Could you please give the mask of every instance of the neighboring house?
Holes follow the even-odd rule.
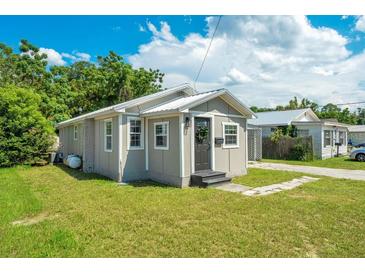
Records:
[[[99,110],[62,122],[58,124],[61,147],[61,151],[65,157],[70,154],[76,154],[82,157],[84,171],[99,173],[120,182],[124,182],[149,179],[179,187],[184,187],[189,185],[192,175],[199,171],[206,170],[226,172],[228,176],[242,175],[247,173],[247,119],[254,117],[254,113],[237,99],[227,89],[221,89],[208,92],[198,93],[188,84],[179,86]]]
[[[279,127],[285,127],[291,125],[296,127],[298,136],[312,136],[314,154],[316,158],[323,159],[334,157],[337,153],[337,148],[336,143],[342,143],[339,147],[339,154],[347,154],[347,129],[348,125],[340,123],[334,120],[320,120],[314,112],[309,108],[306,109],[264,112],[256,113],[257,119],[250,119],[248,122],[249,126],[262,128],[262,137],[268,137]]]
[[[356,125],[352,126],[349,126],[348,131],[349,131],[349,135],[348,139],[350,143],[351,140],[352,145],[356,145],[365,143],[365,125]]]

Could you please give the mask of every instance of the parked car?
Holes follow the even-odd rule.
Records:
[[[360,148],[362,147],[363,149],[365,147],[365,143],[361,143],[356,145],[353,147]]]
[[[352,151],[350,155],[350,159],[355,160],[362,162],[365,162],[365,148],[359,148],[361,149],[356,149]]]

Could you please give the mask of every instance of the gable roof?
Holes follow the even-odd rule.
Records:
[[[56,127],[60,127],[75,123],[89,118],[93,118],[98,116],[105,115],[117,112],[121,112],[125,109],[154,100],[160,98],[182,91],[189,95],[196,94],[196,92],[190,85],[185,83],[181,85],[164,90],[148,95],[144,96],[125,102],[107,107],[88,113],[84,114],[68,120],[58,123]]]
[[[257,119],[251,119],[247,122],[251,125],[260,126],[270,126],[289,125],[293,122],[298,120],[303,115],[307,113],[314,118],[315,121],[320,121],[318,117],[316,115],[309,107],[305,109],[288,110],[282,111],[274,111],[264,112],[254,113],[257,117]]]
[[[244,116],[250,118],[255,117],[255,114],[244,104],[226,89],[220,89],[211,91],[199,93],[190,96],[177,98],[172,100],[142,111],[141,114],[145,116],[158,114],[162,113],[177,112],[185,112],[192,108],[201,104],[217,97],[220,97],[234,108],[240,113]]]

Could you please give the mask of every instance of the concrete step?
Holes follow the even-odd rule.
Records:
[[[202,184],[203,187],[213,187],[222,186],[222,185],[231,183],[231,178],[229,177],[218,177],[220,178],[215,178],[203,179]]]

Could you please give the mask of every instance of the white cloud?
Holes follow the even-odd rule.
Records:
[[[355,27],[356,30],[358,31],[365,32],[365,15],[361,16],[357,19],[357,21]]]
[[[249,76],[243,73],[237,69],[235,68],[233,68],[224,76],[220,79],[223,84],[230,85],[235,85],[251,82],[252,80]]]
[[[41,53],[45,53],[47,55],[47,59],[48,65],[53,66],[61,66],[66,64],[67,63],[63,60],[62,55],[53,49],[45,48],[39,48],[39,52]]]
[[[159,32],[156,27],[150,22],[147,22],[147,26],[148,28],[153,34],[156,39],[161,39],[167,41],[173,42],[177,41],[177,39],[171,32],[170,26],[169,26],[167,22],[162,22],[164,21],[160,22],[161,28]]]
[[[74,51],[72,54],[66,53],[61,53],[62,57],[69,59],[74,62],[83,61],[90,61],[91,57],[90,55],[86,53],[78,52]]]
[[[293,96],[304,97],[314,100],[321,104],[331,102],[339,103],[348,100],[350,93],[352,101],[363,97],[365,92],[359,87],[358,83],[365,78],[362,74],[365,68],[365,53],[354,55],[345,47],[350,41],[333,29],[324,27],[314,28],[305,16],[224,16],[222,19],[196,87],[200,90],[219,88],[225,85],[239,98],[250,105],[269,106],[287,103]],[[193,82],[200,66],[217,22],[218,17],[206,17],[207,35],[203,36],[196,33],[190,33],[182,40],[177,39],[166,22],[161,22],[160,28],[148,22],[148,29],[153,35],[151,41],[140,46],[138,53],[129,57],[129,61],[136,67],[146,67],[157,68],[166,73],[165,82],[166,87],[178,84],[182,82]]]
[[[140,32],[146,32],[146,31],[145,27],[140,24],[139,25],[138,27]]]

